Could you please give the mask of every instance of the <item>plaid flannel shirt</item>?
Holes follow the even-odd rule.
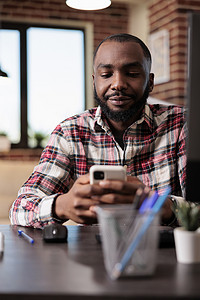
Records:
[[[29,178],[19,190],[18,197],[14,202],[10,211],[10,216],[11,224],[17,224],[25,226],[42,227],[50,222],[55,222],[52,215],[52,205],[55,198],[58,194],[67,193],[72,183],[80,176],[88,172],[91,166],[95,164],[114,165],[127,165],[127,175],[136,176],[146,185],[153,189],[161,192],[167,185],[171,185],[172,195],[185,197],[186,161],[186,157],[185,140],[186,134],[185,111],[184,107],[155,105],[146,104],[141,118],[130,126],[125,132],[123,137],[124,143],[124,149],[122,149],[116,141],[101,111],[100,107],[85,111],[81,114],[69,118],[60,123],[51,134],[49,141],[41,156],[39,163]]]

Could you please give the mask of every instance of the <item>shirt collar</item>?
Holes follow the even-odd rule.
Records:
[[[136,123],[141,124],[143,122],[145,122],[150,131],[153,131],[154,127],[154,116],[152,111],[148,103],[146,103],[144,108],[142,116],[140,120],[136,121]]]
[[[102,129],[106,131],[110,131],[110,129],[106,120],[103,116],[103,114],[100,106],[98,106],[95,114],[94,123],[94,129],[97,131],[102,131]]]
[[[152,132],[154,127],[154,122],[153,113],[148,103],[146,103],[142,114],[140,119],[139,119],[130,126],[130,128],[134,127],[137,125],[142,125],[143,123],[146,124],[148,129]],[[99,131],[99,130],[103,129],[107,131],[108,129],[110,132],[110,129],[107,123],[105,118],[103,118],[103,116],[100,105],[99,107],[98,105],[95,115],[94,122],[94,129]]]

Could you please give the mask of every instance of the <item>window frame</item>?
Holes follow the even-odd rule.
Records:
[[[2,19],[0,21],[1,25],[1,29],[5,29],[18,30],[20,33],[20,139],[19,143],[11,144],[11,148],[29,148],[28,143],[28,100],[27,77],[27,37],[26,32],[30,27],[51,28],[60,29],[77,30],[81,30],[84,34],[84,67],[85,85],[84,106],[86,110],[94,105],[93,95],[92,78],[92,67],[93,45],[93,27],[92,23],[88,22],[78,22],[59,20],[48,20],[38,19],[34,21],[32,20],[23,20],[19,19],[10,21]]]

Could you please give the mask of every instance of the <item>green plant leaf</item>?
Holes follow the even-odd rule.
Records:
[[[192,231],[193,231],[197,230],[200,225],[200,206],[196,204],[188,202],[184,202],[180,203],[173,203],[173,204],[172,208],[175,214],[180,225],[181,226],[185,228],[185,230]]]

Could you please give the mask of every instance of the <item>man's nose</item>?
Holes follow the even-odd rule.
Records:
[[[112,80],[111,89],[116,90],[122,90],[127,88],[127,84],[125,76],[119,72],[117,72],[117,73],[113,75]]]

